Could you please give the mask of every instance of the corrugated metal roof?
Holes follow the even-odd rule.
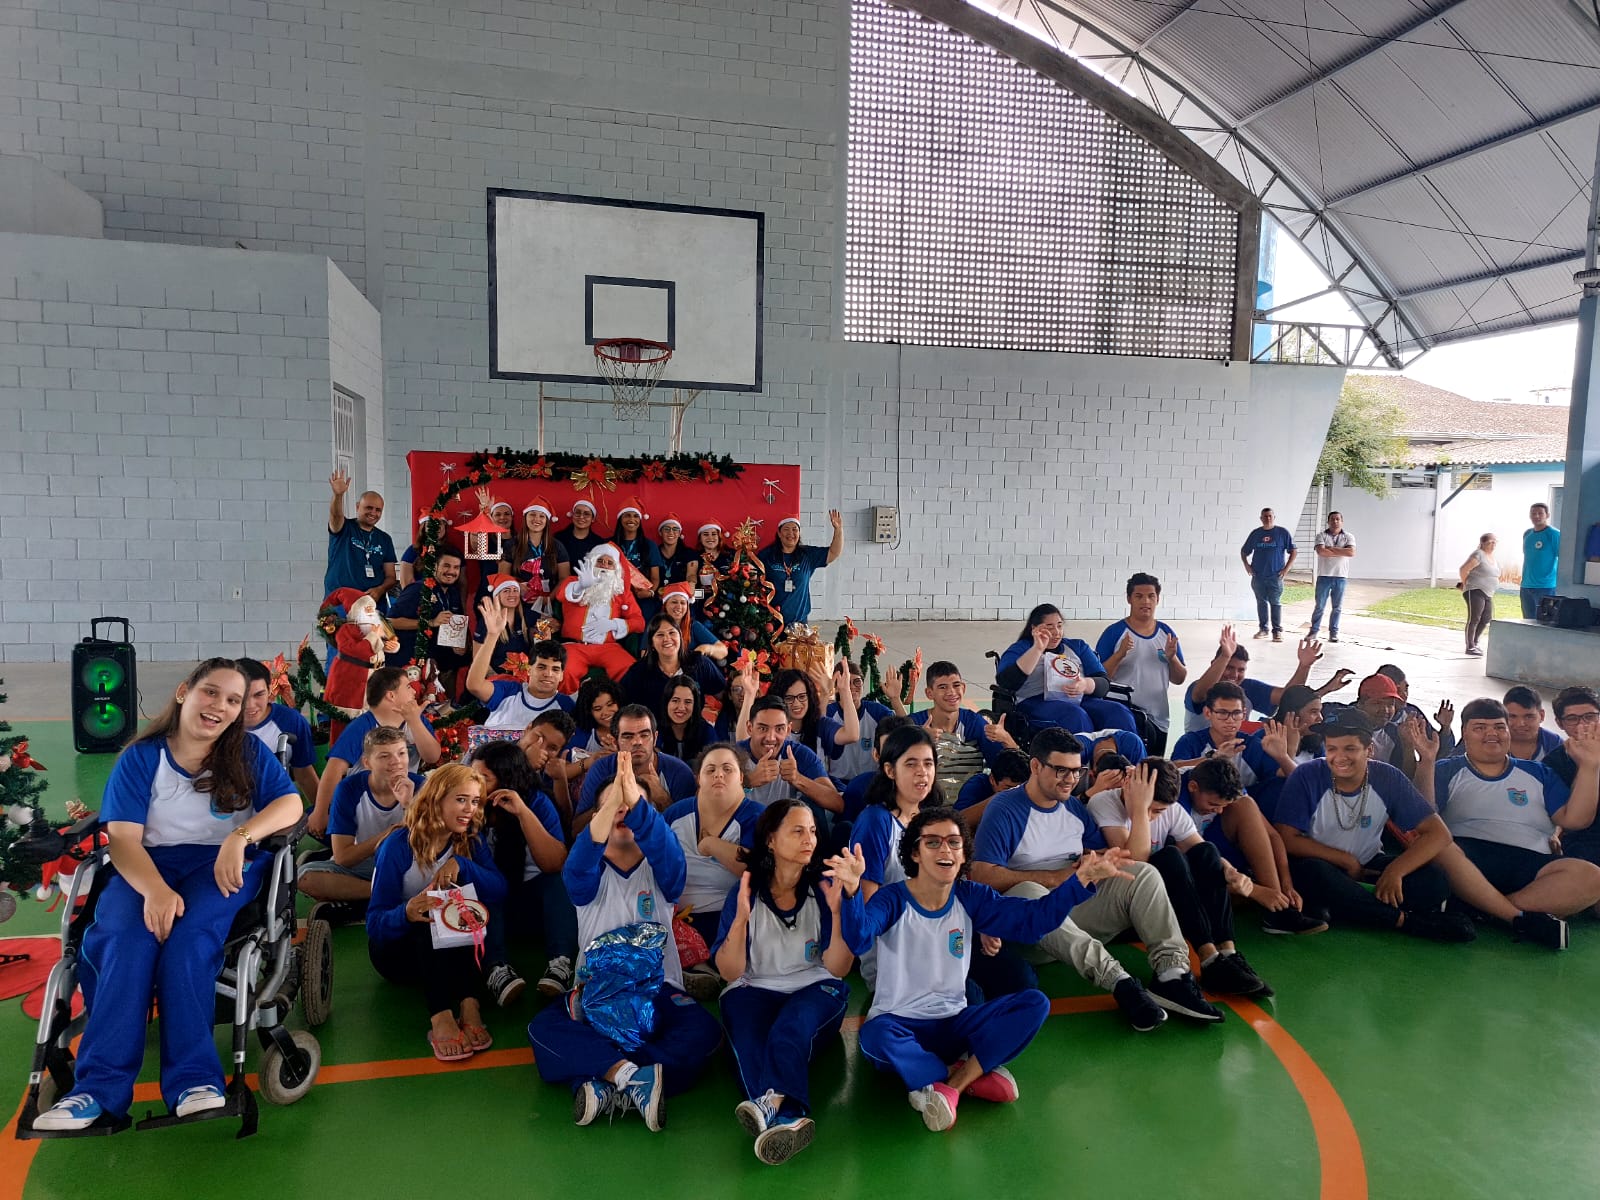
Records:
[[[1346,245],[1386,297],[1399,293],[1403,357],[1447,340],[1568,319],[1576,312],[1575,263],[1508,276],[1508,284],[1490,287],[1472,277],[1580,251],[1600,116],[1600,29],[1559,0],[1044,0],[967,0],[1052,40],[1082,28],[1167,77],[1200,106],[1185,106],[1185,125],[1204,125],[1193,114],[1206,110],[1215,132],[1192,135],[1242,178],[1241,150],[1258,155],[1286,177],[1302,199],[1300,216],[1281,215],[1311,243]],[[1091,62],[1140,94],[1139,76],[1102,59]],[[1410,297],[1407,292],[1464,279],[1471,281]]]

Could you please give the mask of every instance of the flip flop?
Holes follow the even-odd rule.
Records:
[[[461,1027],[464,1039],[471,1053],[476,1053],[489,1049],[493,1044],[493,1037],[484,1025],[469,1023],[462,1023]],[[481,1035],[480,1042],[476,1035]]]
[[[427,1036],[429,1044],[436,1059],[443,1062],[449,1062],[462,1061],[468,1059],[472,1056],[473,1051],[469,1048],[458,1054],[446,1054],[441,1051],[439,1043],[434,1032],[430,1030]]]

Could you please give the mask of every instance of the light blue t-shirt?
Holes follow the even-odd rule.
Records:
[[[1560,549],[1560,530],[1553,526],[1547,526],[1544,530],[1528,529],[1523,536],[1522,588],[1555,588],[1557,584],[1557,572]]]

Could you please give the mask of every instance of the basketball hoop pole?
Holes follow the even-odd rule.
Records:
[[[645,407],[671,409],[670,430],[670,453],[676,454],[682,451],[682,437],[686,410],[700,394],[698,389],[688,391],[673,389],[671,400],[645,402]],[[614,402],[609,399],[590,398],[547,393],[542,382],[539,389],[536,452],[543,455],[546,451],[545,439],[545,410],[547,402],[595,406],[614,407]]]

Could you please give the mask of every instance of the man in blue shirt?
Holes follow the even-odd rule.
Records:
[[[1549,508],[1543,503],[1536,503],[1531,506],[1529,516],[1533,526],[1523,534],[1522,579],[1519,594],[1522,616],[1526,620],[1536,619],[1539,600],[1554,595],[1557,585],[1557,568],[1560,550],[1560,530],[1549,524]]]
[[[376,527],[385,509],[381,494],[369,490],[358,498],[355,520],[347,519],[344,512],[344,498],[351,484],[349,474],[337,469],[330,477],[329,533],[328,556],[323,595],[328,595],[340,588],[347,587],[367,592],[382,607],[389,592],[395,587],[397,558],[391,536]]]
[[[786,625],[805,623],[809,618],[811,607],[810,583],[813,573],[839,559],[843,549],[842,517],[836,509],[828,513],[833,530],[832,540],[827,548],[801,545],[801,528],[798,516],[786,517],[778,526],[776,541],[760,552],[759,557],[775,590],[775,599]]]
[[[1275,524],[1275,515],[1272,509],[1264,508],[1260,514],[1261,525],[1248,536],[1241,548],[1241,559],[1251,580],[1257,604],[1258,626],[1257,639],[1265,638],[1270,631],[1274,642],[1282,641],[1281,599],[1284,576],[1295,559],[1297,552],[1290,531]]]

